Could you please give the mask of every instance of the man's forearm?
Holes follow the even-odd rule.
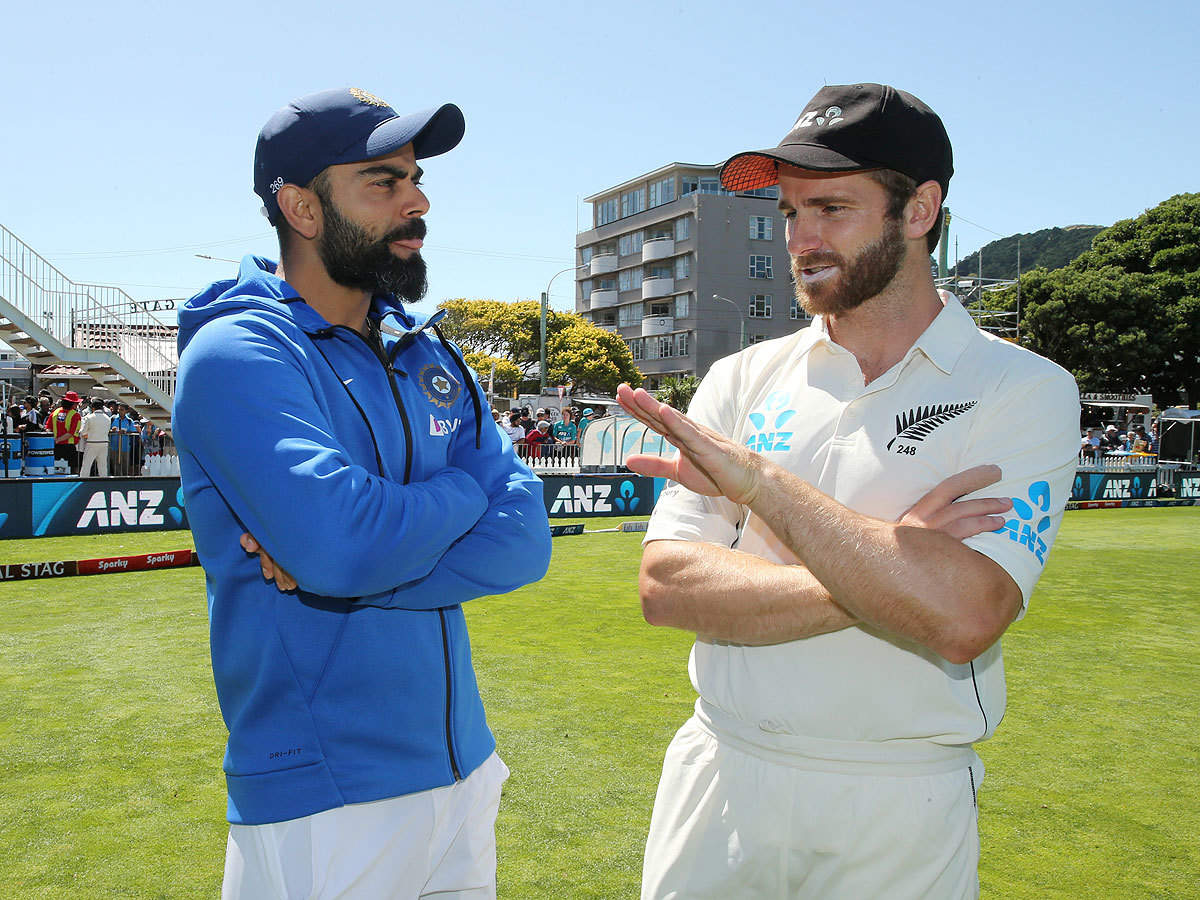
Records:
[[[646,546],[640,579],[643,612],[649,624],[670,626],[696,632],[699,639],[754,645],[776,643],[839,630],[855,624],[857,620],[836,602],[809,571],[800,565],[783,565],[713,544],[685,541],[667,540],[652,542]]]
[[[801,479],[770,463],[761,471],[761,486],[749,507],[803,563],[838,605],[862,620],[918,642],[953,662],[967,662],[992,644],[1014,618],[1021,601],[1019,589],[997,564],[939,530],[888,522],[853,512]]]

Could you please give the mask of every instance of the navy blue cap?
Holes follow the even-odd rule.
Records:
[[[464,114],[452,103],[402,116],[383,100],[359,88],[325,90],[292,101],[269,118],[259,134],[254,161],[254,189],[263,202],[267,217],[274,226],[281,215],[274,195],[284,184],[306,185],[328,166],[374,159],[394,152],[412,142],[416,159],[439,155],[456,147],[465,132]]]

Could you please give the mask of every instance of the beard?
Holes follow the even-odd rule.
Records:
[[[320,195],[325,225],[317,247],[321,259],[331,279],[342,286],[365,291],[371,294],[393,294],[404,301],[414,303],[422,299],[427,291],[426,263],[418,252],[412,253],[407,259],[396,256],[388,245],[395,241],[425,237],[426,227],[423,218],[414,218],[405,226],[393,230],[376,239],[366,228],[344,217],[330,198]]]
[[[865,246],[848,262],[840,255],[832,251],[820,251],[802,256],[791,256],[791,267],[797,300],[809,315],[839,315],[849,312],[883,291],[893,280],[902,265],[906,249],[899,220],[886,218],[881,236]],[[802,269],[833,264],[840,272],[829,280],[805,284],[801,278]]]

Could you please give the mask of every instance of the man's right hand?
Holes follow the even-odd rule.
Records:
[[[239,542],[242,548],[249,554],[258,555],[260,567],[265,580],[275,582],[277,588],[282,592],[293,590],[298,586],[296,580],[280,566],[270,556],[250,533],[242,533]]]

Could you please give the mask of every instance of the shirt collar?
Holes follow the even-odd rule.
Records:
[[[969,342],[978,331],[976,324],[960,302],[953,301],[946,304],[905,355],[906,360],[915,352],[921,352],[929,361],[946,374],[950,374]],[[801,336],[797,346],[797,356],[801,357],[817,346],[823,344],[829,349],[844,352],[848,352],[830,337],[826,317],[820,314],[814,316],[809,326],[801,330]]]
[[[914,350],[919,351],[945,374],[950,374],[970,341],[978,332],[977,325],[959,301],[953,300],[945,303],[942,310],[918,338],[914,345]]]

